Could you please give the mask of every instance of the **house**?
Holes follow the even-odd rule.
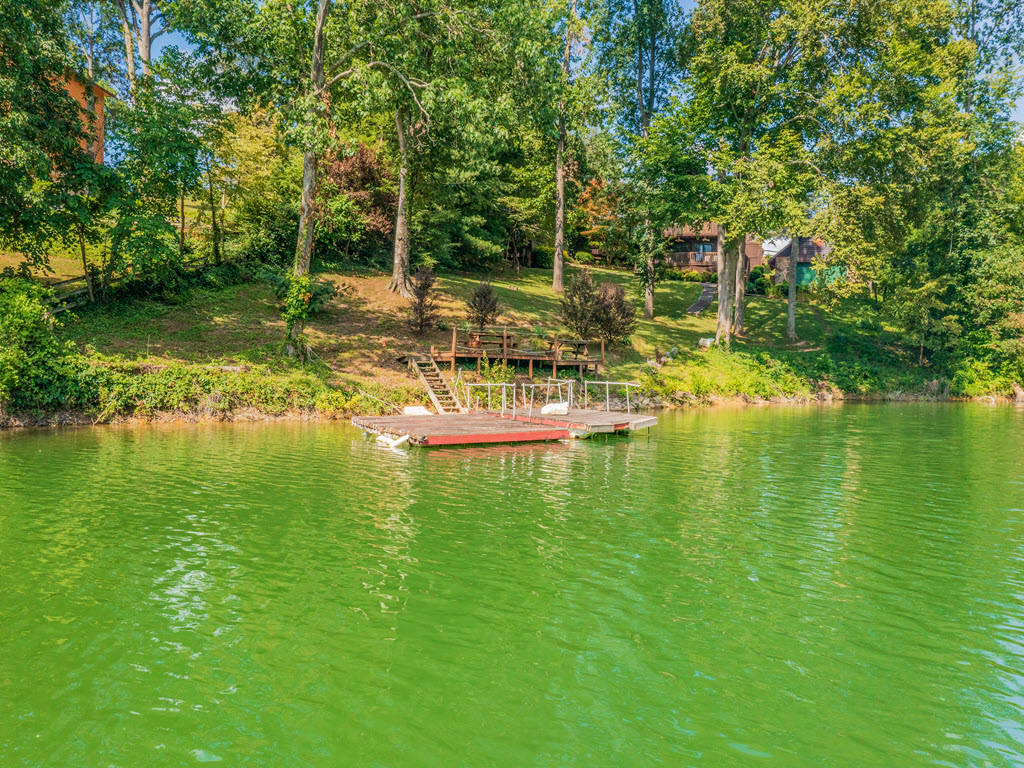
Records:
[[[665,230],[665,236],[672,241],[665,259],[667,265],[684,271],[717,272],[720,227],[715,223],[706,223],[697,231],[688,226],[674,226]],[[764,263],[764,256],[761,241],[747,235],[745,243],[748,270]]]
[[[817,276],[812,264],[813,260],[825,258],[833,249],[820,238],[802,237],[795,237],[789,239],[768,261],[774,272],[774,280],[775,284],[788,283],[790,272],[790,261],[796,253],[797,284],[802,287],[806,287],[813,283]]]
[[[113,94],[97,84],[88,84],[73,74],[68,74],[62,79],[61,84],[69,94],[78,102],[82,115],[83,125],[87,134],[80,142],[83,150],[92,155],[96,162],[102,164],[104,157],[105,123],[105,100]]]

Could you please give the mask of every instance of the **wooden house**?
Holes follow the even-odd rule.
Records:
[[[813,262],[826,256],[832,251],[831,247],[820,238],[804,237],[793,237],[768,261],[774,272],[774,280],[776,284],[788,283],[790,272],[790,263],[795,253],[798,286],[805,287],[810,285],[816,278]]]
[[[719,225],[715,223],[706,223],[698,231],[688,226],[676,226],[666,229],[665,235],[670,241],[669,250],[665,258],[667,265],[684,271],[717,272],[719,255]],[[764,256],[761,241],[747,235],[745,246],[748,270],[763,264]]]

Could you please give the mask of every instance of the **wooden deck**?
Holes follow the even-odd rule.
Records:
[[[509,443],[566,439],[571,436],[567,427],[515,422],[490,413],[468,413],[464,414],[441,414],[429,416],[382,416],[353,418],[352,423],[364,430],[394,438],[409,434],[409,442],[418,445],[461,445],[491,443]]]
[[[565,415],[541,415],[536,407],[531,415],[528,411],[517,411],[514,421],[533,424],[565,426],[578,436],[594,433],[609,433],[623,431],[632,431],[653,426],[658,422],[655,416],[633,413],[584,409],[572,409]],[[511,419],[511,415],[506,411],[504,418]]]
[[[592,410],[574,410],[564,416],[540,415],[536,411],[532,417],[519,411],[513,419],[511,413],[480,412],[460,414],[442,414],[427,416],[374,416],[353,418],[352,423],[366,431],[394,438],[409,435],[409,443],[426,446],[461,445],[492,443],[513,443],[560,440],[600,433],[608,433],[646,428],[657,423],[656,416]]]

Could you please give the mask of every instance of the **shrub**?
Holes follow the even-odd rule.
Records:
[[[580,265],[591,265],[595,263],[596,259],[592,253],[585,251],[576,251],[573,257],[573,262]]]
[[[434,289],[436,277],[433,271],[428,267],[420,267],[413,277],[413,295],[410,301],[410,324],[414,332],[418,334],[423,334],[435,323],[437,314],[437,304]]]
[[[595,325],[595,320],[597,297],[597,291],[589,270],[581,270],[573,275],[565,289],[561,303],[560,318],[567,327],[581,339],[589,338]]]
[[[771,271],[767,267],[759,265],[752,268],[748,277],[747,294],[764,295],[768,295],[772,288]]]
[[[951,388],[954,395],[969,397],[977,397],[994,394],[1003,394],[1009,392],[1011,388],[1010,383],[998,375],[987,362],[972,358],[968,358],[959,362],[953,374]]]
[[[496,295],[490,283],[482,281],[478,284],[470,298],[467,302],[469,317],[472,322],[478,329],[483,330],[485,326],[493,323],[499,312],[499,307]]]
[[[489,362],[486,351],[481,359],[481,377],[485,382],[492,383],[510,383],[514,381],[515,375],[515,370],[513,366],[504,361]]]
[[[71,343],[59,339],[55,333],[59,325],[50,313],[51,291],[29,279],[0,279],[0,409],[6,404],[15,408],[42,408],[75,405],[82,397],[77,386],[77,372],[83,362]]]
[[[323,309],[329,300],[339,293],[337,287],[329,281],[317,280],[308,274],[296,275],[290,271],[286,273],[268,272],[265,276],[271,284],[278,299],[282,300],[282,317],[286,323],[289,333],[297,326],[301,328],[312,317]]]
[[[610,282],[605,282],[598,287],[594,320],[598,337],[607,343],[612,344],[625,340],[634,332],[637,323],[635,307],[627,301],[625,291],[620,285]]]
[[[700,272],[695,270],[689,270],[685,271],[678,268],[669,268],[665,270],[665,278],[671,281],[694,282],[705,282],[712,281],[716,278],[713,273]]]

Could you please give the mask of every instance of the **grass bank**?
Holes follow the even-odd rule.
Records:
[[[132,418],[159,418],[169,413],[188,418],[233,418],[240,414],[335,416],[384,411],[395,405],[424,402],[426,396],[399,358],[405,353],[448,344],[451,325],[466,325],[465,301],[481,277],[448,273],[439,277],[439,328],[416,338],[408,328],[406,302],[387,290],[388,275],[365,272],[327,272],[320,276],[335,283],[340,292],[307,329],[316,360],[303,368],[281,356],[284,327],[272,288],[260,282],[193,287],[172,300],[128,299],[86,307],[66,318],[61,334],[83,353],[87,368],[80,375],[93,388],[85,418],[102,421]],[[642,381],[650,405],[703,404],[723,398],[774,402],[846,398],[871,399],[940,398],[958,394],[951,379],[916,363],[913,352],[898,345],[896,335],[876,324],[866,328],[853,307],[824,308],[804,299],[797,309],[799,343],[785,342],[785,300],[752,295],[747,304],[747,334],[728,349],[699,350],[698,339],[714,335],[715,305],[696,316],[685,313],[701,291],[699,284],[665,281],[656,288],[656,318],[641,319],[628,344],[609,351],[604,377]],[[491,280],[502,308],[497,323],[537,336],[566,335],[558,320],[559,299],[550,289],[550,273],[541,269],[495,275]],[[630,273],[594,268],[595,280],[619,282],[635,294],[635,279]],[[47,420],[47,413],[28,415],[29,419]]]

